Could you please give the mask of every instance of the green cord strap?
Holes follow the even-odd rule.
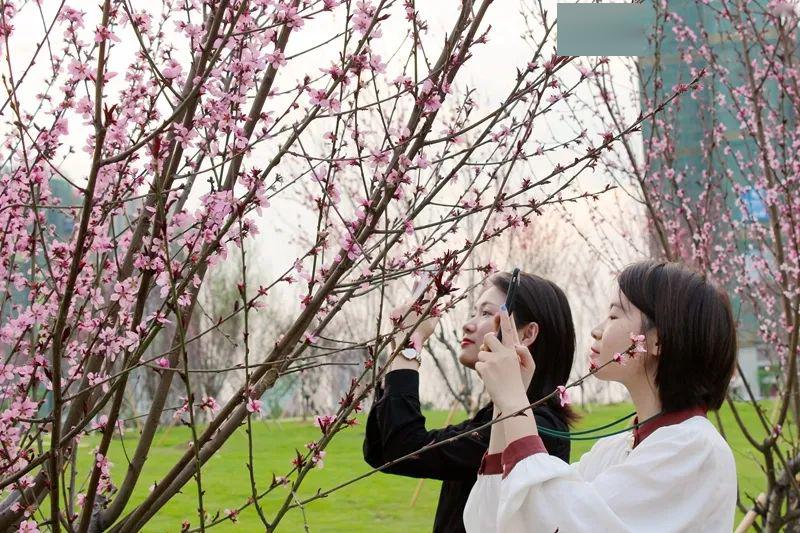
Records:
[[[633,416],[637,413],[633,412],[619,419],[602,426],[596,428],[575,432],[564,432],[559,430],[551,429],[547,429],[548,432],[572,436],[577,435],[583,435],[606,429],[626,420],[632,416]]]
[[[635,412],[613,422],[597,428],[576,432],[564,432],[541,427],[537,428],[539,433],[558,438],[577,441],[584,440],[594,440],[627,432],[640,427],[651,420],[663,414],[659,413],[643,421],[628,427],[609,433],[592,436],[574,436],[577,435],[584,435],[588,433],[593,433],[607,428],[617,424],[636,414]]]
[[[538,432],[542,434],[556,438],[564,439],[572,441],[594,440],[623,433],[630,431],[631,428],[624,428],[614,432],[592,436],[587,436],[583,437],[577,436],[572,436],[568,434],[558,433],[551,432],[551,431],[544,428],[538,428]]]

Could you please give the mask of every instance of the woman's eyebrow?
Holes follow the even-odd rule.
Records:
[[[621,312],[627,316],[627,311],[621,304],[616,302],[612,302],[609,307],[609,311],[610,311],[615,307],[621,311]]]

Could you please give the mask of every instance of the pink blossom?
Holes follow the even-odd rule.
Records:
[[[26,396],[21,399],[16,399],[10,408],[10,412],[17,417],[27,419],[33,418],[38,410],[38,404]]]
[[[237,509],[230,509],[226,508],[223,512],[224,512],[225,516],[229,518],[233,523],[237,523],[238,519],[239,510]]]
[[[118,301],[123,308],[124,309],[128,309],[136,302],[137,290],[133,283],[133,279],[129,278],[124,281],[115,283],[110,299],[112,301]]]
[[[325,466],[322,460],[325,456],[327,452],[324,450],[315,450],[311,458],[312,464],[316,467],[321,469]]]
[[[317,415],[315,418],[315,422],[319,427],[323,434],[326,434],[335,420],[335,416],[329,415]]]
[[[168,66],[163,69],[162,72],[163,76],[168,79],[174,79],[178,77],[182,74],[182,67],[180,63],[173,59],[168,60]]]
[[[431,92],[423,95],[420,99],[420,102],[423,106],[423,111],[426,115],[434,112],[438,110],[441,106],[442,101],[439,96]]]
[[[204,410],[208,410],[210,414],[212,414],[219,410],[219,405],[213,397],[207,396],[203,400],[199,407]]]
[[[353,18],[353,25],[356,31],[361,34],[365,34],[369,28],[375,11],[375,8],[372,3],[365,0],[359,0],[357,3],[357,8]]]
[[[152,18],[150,14],[142,12],[138,13],[130,13],[130,22],[138,28],[140,32],[145,33],[149,33],[151,26],[151,20]]]
[[[120,42],[120,38],[113,34],[108,27],[102,25],[98,25],[95,32],[95,42],[100,43],[109,39],[116,42]]]
[[[371,149],[369,159],[372,166],[376,168],[379,166],[387,164],[389,162],[390,152],[389,150],[385,150]]]
[[[19,525],[18,533],[39,533],[40,531],[37,526],[37,522],[34,520],[23,520]]]
[[[98,417],[97,421],[93,422],[92,425],[92,429],[97,430],[104,430],[107,424],[108,420],[108,416],[104,414]]]
[[[328,99],[324,89],[309,89],[311,105],[318,105],[324,107],[328,107]]]
[[[67,21],[79,28],[83,26],[83,17],[85,14],[85,12],[79,11],[71,7],[64,5],[58,15],[58,20]]]
[[[370,56],[369,65],[371,69],[375,73],[385,73],[385,69],[386,65],[381,61],[381,56],[376,54],[371,54]]]
[[[319,183],[326,183],[327,179],[328,170],[326,165],[319,165],[312,170],[312,175],[313,179]]]
[[[284,55],[282,51],[278,50],[273,52],[266,55],[266,60],[269,65],[276,69],[281,66],[286,64],[286,60]]]
[[[634,343],[633,353],[646,353],[647,351],[645,344],[646,340],[645,335],[641,334],[637,334],[632,332],[630,335],[631,342]]]
[[[95,75],[93,69],[89,65],[73,59],[68,66],[68,72],[70,75],[72,81],[95,80]]]
[[[352,235],[348,233],[342,240],[341,244],[347,255],[348,259],[354,260],[358,258],[361,254],[361,250],[359,244],[353,239]]]
[[[315,466],[321,469],[324,465],[322,459],[326,456],[327,452],[323,450],[321,450],[313,456],[312,461],[314,462]]]
[[[681,94],[687,92],[690,88],[689,84],[684,83],[680,83],[673,86],[673,91],[674,91],[679,94]]]
[[[563,386],[559,386],[557,387],[560,403],[560,405],[563,407],[570,404],[569,391]]]
[[[186,293],[182,293],[178,298],[177,301],[179,306],[183,308],[188,308],[191,303],[192,298],[190,294]]]
[[[476,198],[470,199],[464,198],[461,203],[462,206],[468,209],[472,209],[476,208],[479,204],[479,202],[476,194]]]
[[[495,142],[499,141],[503,139],[509,135],[511,131],[507,125],[504,125],[500,130],[491,134],[491,139]]]
[[[15,375],[14,371],[15,369],[14,365],[10,364],[4,364],[0,361],[0,384],[1,384],[7,381],[12,381]]]
[[[337,112],[341,109],[340,103],[335,97],[328,97],[325,90],[319,89],[309,89],[311,105],[318,106],[324,109],[330,109]]]
[[[296,30],[304,26],[304,20],[297,12],[297,8],[284,3],[279,5],[279,12],[276,17],[276,21],[284,23],[289,27]]]
[[[111,468],[114,464],[109,461],[107,457],[99,453],[95,453],[96,465],[100,471],[100,480],[98,484],[98,490],[102,493],[107,493],[113,489],[110,474]]]
[[[249,398],[246,405],[247,410],[252,413],[262,413],[263,402],[254,398]]]
[[[188,398],[184,397],[180,397],[182,404],[173,414],[173,419],[180,419],[183,414],[188,413],[189,405]]]

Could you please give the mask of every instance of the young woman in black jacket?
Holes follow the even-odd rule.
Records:
[[[377,384],[375,401],[368,415],[363,451],[366,462],[376,468],[432,443],[441,441],[489,422],[496,413],[491,403],[481,408],[474,417],[458,424],[432,430],[426,428],[419,400],[419,362],[398,355],[394,360],[383,385]],[[520,346],[517,350],[529,350],[535,363],[535,377],[522,368],[523,379],[531,404],[567,382],[572,367],[575,347],[575,333],[569,304],[562,290],[553,282],[532,274],[522,273],[516,295],[513,314]],[[497,450],[488,450],[491,432],[499,430],[499,423],[450,443],[411,457],[385,469],[384,473],[443,480],[433,528],[434,533],[465,532],[462,516],[468,496],[480,470],[487,473],[498,472],[501,467],[494,453],[502,451],[500,439]],[[496,330],[500,307],[504,304],[511,276],[504,272],[493,276],[475,303],[471,317],[464,325],[459,362],[473,370],[484,334]],[[562,406],[556,395],[551,401],[536,408],[534,412],[537,426],[566,432],[577,417],[566,404]],[[543,437],[548,453],[568,462],[570,454],[569,440]],[[437,320],[430,319],[420,324],[414,334],[422,344],[432,333]],[[416,319],[408,317],[406,323],[414,323]]]

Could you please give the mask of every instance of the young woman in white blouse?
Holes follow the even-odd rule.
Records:
[[[707,411],[721,408],[736,361],[736,329],[727,295],[701,275],[676,263],[646,261],[630,265],[620,275],[604,320],[592,330],[591,357],[600,379],[620,382],[628,389],[637,413],[633,431],[601,439],[577,463],[569,464],[546,453],[533,418],[521,383],[519,357],[527,357],[526,351],[515,345],[515,329],[507,313],[501,311],[502,343],[492,332],[486,335],[476,368],[501,413],[522,413],[499,422],[503,431],[493,431],[488,452],[495,459],[483,463],[501,465],[490,470],[483,468],[470,494],[463,516],[467,532],[579,532],[588,531],[639,532],[732,531],[737,493],[735,462],[730,448],[706,416]]]

